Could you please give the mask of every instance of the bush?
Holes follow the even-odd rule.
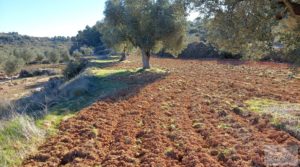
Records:
[[[61,57],[60,56],[59,52],[54,50],[52,51],[47,54],[49,62],[53,64],[55,64],[59,63]]]
[[[82,53],[77,50],[75,50],[72,55],[75,59],[81,59],[79,58],[83,56]]]
[[[209,45],[202,42],[195,42],[190,44],[189,44],[186,49],[184,49],[180,55],[178,57],[183,59],[208,58],[216,58],[220,57],[219,53],[217,52],[215,48]]]
[[[0,71],[2,69],[5,63],[5,62],[8,58],[9,57],[8,54],[4,53],[0,53]]]
[[[45,54],[41,52],[37,52],[36,55],[35,61],[39,62],[40,64],[45,58]]]
[[[61,57],[61,61],[65,62],[69,62],[71,59],[69,51],[66,49],[61,49],[60,51]]]
[[[36,53],[29,49],[15,49],[13,52],[14,57],[18,58],[19,59],[23,59],[26,64],[28,64],[35,60],[37,56]]]
[[[10,76],[17,72],[23,67],[25,63],[22,59],[14,57],[9,58],[6,62],[5,61],[4,67],[3,69],[6,74]]]
[[[87,61],[83,60],[78,61],[77,59],[77,61],[73,61],[69,62],[67,66],[64,70],[63,72],[64,76],[67,80],[69,80],[73,78],[86,68],[87,64]]]
[[[93,49],[88,47],[82,47],[81,46],[80,51],[84,56],[89,56],[93,55]]]
[[[38,143],[42,142],[45,136],[45,132],[36,126],[34,120],[26,115],[22,115],[17,113],[12,113],[12,118],[0,121],[0,166],[19,166],[28,153],[32,152],[37,144]],[[10,111],[13,112],[15,111]]]

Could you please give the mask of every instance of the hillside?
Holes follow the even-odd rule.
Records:
[[[299,78],[290,78],[287,64],[245,62],[239,61],[207,60],[182,60],[153,58],[152,61],[156,68],[167,69],[165,74],[132,73],[116,76],[115,83],[127,83],[129,87],[98,101],[84,109],[73,117],[62,122],[57,135],[49,138],[39,147],[38,151],[30,156],[23,162],[23,166],[153,166],[224,166],[228,167],[239,166],[267,166],[269,162],[265,158],[277,159],[283,156],[284,152],[277,152],[271,149],[278,148],[300,148],[299,124],[300,98]],[[113,70],[135,69],[140,66],[139,57],[131,56],[130,61],[107,66],[106,70]],[[295,166],[299,152],[293,153],[287,163]],[[271,106],[277,108],[272,110]],[[111,77],[112,73],[106,76]]]
[[[0,33],[0,45],[34,45],[32,46],[41,45],[39,46],[46,45],[53,45],[59,43],[66,43],[71,42],[71,38],[67,37],[51,37],[53,38],[45,37],[33,37],[26,35],[21,35],[16,32],[11,32],[13,33]]]

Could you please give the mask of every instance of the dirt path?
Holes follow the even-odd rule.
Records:
[[[81,112],[75,117],[65,121],[60,126],[60,133],[55,137],[51,138],[43,145],[39,149],[38,153],[29,157],[22,165],[27,166],[155,166],[201,166],[205,167],[214,166],[240,167],[249,166],[266,166],[264,148],[269,145],[278,146],[300,146],[300,142],[295,138],[284,132],[271,127],[267,120],[252,113],[244,116],[233,112],[233,105],[243,106],[244,101],[255,97],[300,103],[300,80],[294,79],[287,79],[287,69],[286,65],[267,63],[252,63],[240,64],[240,62],[207,60],[206,61],[161,59],[153,58],[152,63],[156,67],[169,69],[169,75],[162,79],[144,87],[136,94],[129,96],[122,92],[118,98],[114,97],[110,100],[98,102]],[[140,67],[139,59],[133,57],[130,63],[126,63],[110,68],[125,68]]]

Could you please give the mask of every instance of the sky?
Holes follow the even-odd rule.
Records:
[[[86,25],[92,26],[98,21],[103,19],[104,17],[103,13],[105,5],[105,0],[0,0],[0,32],[18,32],[19,34],[40,37],[67,36],[75,36],[79,30],[83,30]],[[195,12],[189,18],[190,21],[195,18]]]

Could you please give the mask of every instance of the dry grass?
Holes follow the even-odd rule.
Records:
[[[45,135],[44,131],[38,128],[35,124],[33,119],[25,115],[19,114],[14,111],[14,105],[2,102],[0,112],[5,112],[6,109],[7,114],[10,114],[10,119],[2,120],[0,122],[0,166],[2,167],[19,165],[28,153],[34,151],[37,145],[43,141]]]

